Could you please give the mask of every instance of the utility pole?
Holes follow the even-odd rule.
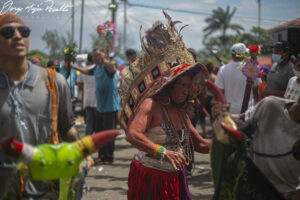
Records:
[[[110,4],[109,3],[109,8],[112,12],[112,14],[111,19],[112,17],[111,21],[115,24],[116,27],[116,15],[117,7],[116,0],[112,0]],[[114,40],[112,40],[112,45],[114,48]]]
[[[115,21],[116,15],[116,9],[118,8],[115,7],[111,9],[112,11],[112,22],[116,25]],[[111,5],[117,5],[116,2],[116,0],[112,0]]]
[[[124,55],[125,53],[127,48],[126,44],[127,40],[127,0],[122,0],[124,4],[124,15],[123,30],[123,43]]]
[[[74,41],[74,30],[75,20],[74,16],[75,10],[75,0],[72,0],[72,20],[71,35],[71,39],[73,43]]]
[[[81,54],[82,50],[82,44],[83,32],[83,28],[84,14],[84,0],[82,0],[81,11],[81,17],[80,32],[80,38],[79,51]]]
[[[257,0],[258,4],[258,28],[260,28],[261,20],[261,0]]]

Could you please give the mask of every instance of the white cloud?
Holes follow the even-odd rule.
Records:
[[[216,3],[217,0],[204,0],[203,3],[212,4]]]
[[[243,12],[248,11],[253,12],[253,11],[257,13],[258,7],[257,0],[240,0],[241,5],[240,6],[236,6],[238,11],[241,12]]]
[[[219,6],[225,8],[227,2],[232,7],[237,7],[236,15],[245,16],[253,16],[255,19],[243,19],[234,17],[232,22],[243,25],[247,31],[253,26],[257,26],[257,0],[224,1],[212,0],[154,0],[150,1],[134,0],[128,0],[132,3],[144,4],[152,6],[208,13]],[[45,44],[40,38],[46,29],[57,30],[61,35],[71,31],[71,7],[67,12],[50,13],[44,12],[34,14],[22,13],[21,16],[24,20],[32,29],[31,47],[45,50]],[[165,20],[162,11],[158,9],[146,8],[142,7],[128,6],[127,9],[128,22],[127,27],[127,47],[140,48],[139,33],[140,24],[143,26],[143,34],[155,21],[159,20],[165,23]],[[111,19],[111,11],[107,8],[111,0],[85,0],[85,7],[83,44],[85,49],[91,49],[92,42],[89,34],[96,34],[96,28],[98,24],[102,24],[106,21]],[[167,11],[173,20],[178,20],[184,22],[177,25],[178,30],[182,25],[189,24],[181,33],[186,46],[195,48],[197,50],[202,48],[203,29],[207,24],[203,21],[209,15],[197,15],[189,13],[184,13],[172,11]],[[262,17],[271,18],[278,18],[278,13],[286,19],[296,18],[299,14],[299,0],[294,0],[284,1],[278,0],[266,1],[262,0]],[[81,0],[75,0],[75,40],[79,43],[79,34],[81,7]],[[123,6],[120,2],[117,14],[117,30],[120,36],[123,31]],[[15,6],[23,7],[40,2],[45,2],[48,0],[10,0],[14,2]],[[267,28],[278,25],[278,23],[262,21],[260,26]],[[72,0],[53,0],[57,6],[66,3],[71,4]],[[8,0],[1,0],[0,5],[0,11],[3,2],[10,1]]]

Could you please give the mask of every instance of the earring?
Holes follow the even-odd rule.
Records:
[[[166,106],[170,104],[170,97],[168,97],[168,102],[166,103],[161,102],[162,105]]]

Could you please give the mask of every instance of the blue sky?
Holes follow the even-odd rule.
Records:
[[[178,0],[153,0],[149,1],[139,0],[127,0],[133,4],[141,4],[180,10],[193,11],[204,13],[200,15],[171,11],[167,11],[173,20],[179,20],[183,22],[182,25],[189,24],[182,32],[183,39],[187,47],[191,47],[197,50],[202,49],[203,29],[206,25],[204,19],[208,17],[212,10],[218,7],[226,8],[227,4],[232,8],[236,6],[237,10],[232,22],[242,25],[246,30],[250,30],[253,26],[257,26],[258,22],[257,20],[258,12],[257,0],[186,0],[182,1]],[[45,32],[46,29],[53,30],[57,30],[61,35],[71,31],[71,4],[72,0],[0,0],[0,13],[9,11],[16,12],[20,15],[28,26],[33,30],[30,39],[30,50],[37,49],[48,53],[46,46],[41,37]],[[300,0],[261,0],[261,27],[267,29],[296,18],[300,17]],[[136,49],[140,49],[139,34],[139,28],[141,24],[144,30],[150,27],[156,20],[165,21],[161,10],[155,9],[132,6],[127,6],[127,12],[128,19],[127,28],[127,48],[131,47]],[[102,24],[107,20],[111,20],[111,12],[106,8],[111,0],[85,0],[85,8],[83,38],[83,50],[91,50],[92,41],[90,35],[95,34],[97,25]],[[81,0],[75,0],[75,41],[79,43],[81,4]],[[117,30],[122,36],[124,20],[123,4],[120,3],[117,14]]]

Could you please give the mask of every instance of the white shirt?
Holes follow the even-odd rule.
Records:
[[[215,83],[219,88],[224,90],[224,92],[225,98],[228,103],[230,103],[230,107],[229,111],[230,113],[239,114],[241,110],[242,105],[246,86],[246,76],[244,76],[241,70],[243,63],[239,62],[232,62],[225,65],[220,68],[216,77]],[[253,94],[251,91],[248,108],[250,108],[254,105]],[[254,86],[256,86],[262,81],[259,79],[255,79],[254,82]]]
[[[300,84],[296,82],[297,78],[297,76],[293,76],[295,77],[290,78],[288,83],[287,88],[284,95],[284,98],[297,101],[300,95]]]
[[[271,96],[265,98],[256,105],[253,110],[247,110],[245,120],[248,123],[257,123],[257,130],[254,136],[251,148],[250,149],[259,153],[274,155],[284,154],[290,151],[295,143],[300,139],[300,123],[291,120],[288,112],[286,108],[286,104],[293,101],[277,97]],[[300,162],[294,158],[292,154],[274,158],[260,156],[256,154],[250,154],[253,161],[261,171],[281,193],[285,193],[293,191],[300,185]]]
[[[97,106],[97,102],[95,92],[95,77],[93,76],[87,75],[80,73],[77,79],[77,83],[83,83],[83,108],[90,107],[96,108]],[[93,65],[81,65],[85,68],[92,68],[95,66]]]

